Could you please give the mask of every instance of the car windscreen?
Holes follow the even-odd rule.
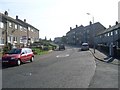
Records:
[[[9,51],[8,50],[7,54],[20,54],[21,53],[21,49],[13,49]]]

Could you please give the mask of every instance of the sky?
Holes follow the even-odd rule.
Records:
[[[92,21],[93,16],[94,18],[94,22],[99,22],[104,26],[107,28],[108,28],[110,24],[111,26],[115,25],[115,22],[118,21],[118,4],[119,0],[0,0],[0,12],[3,13],[4,13],[5,10],[8,11],[8,15],[13,18],[16,18],[16,15],[18,15],[18,18],[22,20],[26,19],[27,22],[35,27],[41,31],[39,32],[40,38],[44,39],[46,35],[47,39],[50,39],[51,37],[52,41],[55,37],[61,37],[67,33],[70,29],[70,27],[75,28],[76,25],[80,26],[81,25],[85,26],[89,25],[89,22]],[[87,13],[90,13],[90,15],[85,14]]]

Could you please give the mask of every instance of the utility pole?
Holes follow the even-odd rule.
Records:
[[[6,18],[5,24],[6,22],[5,34],[5,44],[7,47],[8,43],[8,38],[7,40],[8,34],[8,23]]]
[[[8,32],[8,22],[6,18],[5,20],[5,25],[6,23],[5,28],[5,44],[7,47],[8,43],[8,38],[7,40]],[[7,16],[8,16],[8,12],[6,11],[3,13]]]

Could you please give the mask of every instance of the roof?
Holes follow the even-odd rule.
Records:
[[[38,29],[31,25],[19,19],[15,19],[18,21],[25,24],[26,25],[35,29],[39,31]]]
[[[19,19],[15,19],[8,16],[9,15],[5,15],[1,13],[0,14],[2,17],[3,22],[5,18],[6,19],[13,22],[21,25],[25,27],[28,26],[29,26],[39,31],[38,29],[31,25],[27,23],[26,23],[23,21]]]
[[[106,29],[103,31],[97,34],[97,36],[104,34],[108,32],[110,32],[119,28],[120,28],[120,23],[118,23],[118,24]]]
[[[67,34],[70,33],[74,32],[83,28],[85,27],[82,25],[81,26],[74,28],[71,30],[67,32]]]
[[[5,19],[6,19],[13,22],[21,25],[24,26],[24,24],[19,22],[16,20],[8,16],[1,13],[0,14],[2,17],[3,22]]]
[[[76,31],[80,29],[77,28],[81,28],[83,30],[89,30],[87,29],[92,30],[93,26],[95,29],[101,27],[99,26],[103,26],[103,28],[105,28],[100,22],[96,22],[96,23],[90,25],[84,26],[86,27],[82,26],[82,25],[69,31],[70,32],[66,32],[68,33],[66,34],[71,33],[76,30]],[[103,30],[102,29],[102,31],[103,31]]]
[[[97,24],[98,25],[100,25],[104,27],[105,28],[100,22],[96,22],[96,23],[86,26],[85,29],[89,29],[93,27],[96,28],[97,27],[98,28]]]

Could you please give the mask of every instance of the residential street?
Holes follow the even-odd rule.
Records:
[[[36,55],[35,60],[33,63],[29,63],[19,66],[11,67],[3,69],[3,88],[87,88],[94,74],[96,68],[94,59],[92,55],[89,51],[82,52],[78,52],[78,49],[76,48],[69,48],[64,51],[54,51],[49,54],[41,56],[37,56]]]
[[[90,51],[79,51],[79,48],[74,48],[70,47],[63,51],[55,51],[51,52],[48,54],[40,56],[36,56],[35,59],[36,60],[32,63],[22,64],[24,65],[18,66],[5,68],[2,70],[3,88],[118,88],[118,66],[98,61],[95,62],[94,58]]]
[[[0,90],[17,89],[25,90],[28,89],[59,89],[63,88],[72,89],[97,90],[97,89],[102,90],[106,89],[111,90],[120,90],[120,71],[119,73],[120,65],[120,0],[108,0],[110,1],[102,0],[66,0],[30,0],[0,0],[0,62]]]

